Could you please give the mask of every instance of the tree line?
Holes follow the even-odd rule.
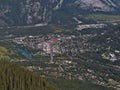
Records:
[[[38,75],[30,71],[26,70],[26,69],[21,67],[17,64],[10,62],[6,60],[0,60],[0,90],[61,90],[57,88],[59,87],[56,87],[56,86],[49,83],[44,79],[42,78]]]

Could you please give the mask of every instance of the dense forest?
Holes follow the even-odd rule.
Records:
[[[8,61],[4,60],[0,60],[0,90],[61,90],[59,89],[54,85],[52,85],[45,80],[39,76],[25,69],[14,63],[12,63]]]

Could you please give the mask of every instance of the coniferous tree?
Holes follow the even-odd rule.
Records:
[[[61,90],[59,89],[55,86],[52,85],[38,75],[34,74],[34,73],[29,71],[24,68],[22,68],[18,65],[14,63],[12,63],[8,61],[4,60],[0,60],[0,90]]]

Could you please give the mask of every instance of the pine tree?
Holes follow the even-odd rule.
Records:
[[[59,89],[53,85],[52,85],[45,80],[40,77],[39,75],[35,74],[34,73],[29,71],[24,68],[22,68],[18,65],[14,63],[12,63],[8,61],[4,60],[0,60],[0,90],[61,90]]]

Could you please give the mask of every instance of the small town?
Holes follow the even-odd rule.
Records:
[[[98,61],[93,61],[95,60],[91,57],[89,53],[95,53],[99,52],[99,50],[101,50],[100,46],[96,46],[93,44],[89,43],[89,41],[90,39],[95,37],[99,34],[96,33],[92,34],[77,34],[77,30],[76,33],[70,35],[60,34],[51,34],[34,36],[30,35],[31,36],[17,37],[13,38],[15,39],[10,39],[17,47],[22,49],[22,51],[20,51],[18,50],[19,53],[26,57],[26,59],[16,60],[14,59],[10,61],[15,62],[22,64],[21,65],[25,67],[29,70],[35,72],[39,74],[43,77],[51,78],[51,77],[68,79],[73,80],[81,80],[79,81],[87,80],[92,82],[93,83],[104,86],[109,86],[109,82],[111,81],[118,82],[113,80],[110,77],[111,72],[108,72],[104,73],[104,71],[99,72],[97,71],[96,70],[97,65],[103,68],[104,69],[110,68],[117,71],[120,71],[119,69],[120,67],[105,63],[106,64],[101,63],[98,59]],[[115,50],[107,46],[105,49],[109,51],[109,54],[107,51],[99,54],[97,55],[96,53],[95,55],[100,58],[108,61],[112,63],[113,63],[118,60],[120,60],[120,52],[119,50]],[[113,87],[115,88],[119,88],[120,83]],[[107,38],[108,42],[112,39]],[[105,81],[105,79],[108,79],[108,82]],[[101,35],[104,34],[102,31]],[[31,59],[32,61],[28,60]],[[26,51],[27,49],[27,53]],[[95,67],[94,65],[95,63]]]

